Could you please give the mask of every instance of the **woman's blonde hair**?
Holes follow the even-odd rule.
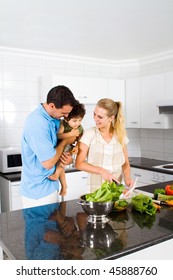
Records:
[[[104,98],[99,100],[96,105],[106,110],[107,112],[107,116],[109,117],[114,116],[115,118],[113,122],[112,121],[112,126],[116,132],[118,140],[121,144],[123,144],[124,138],[127,135],[125,127],[125,122],[122,107],[122,103],[118,101],[119,102],[115,102],[114,100],[108,98]]]

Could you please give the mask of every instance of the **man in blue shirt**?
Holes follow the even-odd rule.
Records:
[[[47,178],[55,172],[56,163],[60,160],[60,165],[62,168],[66,165],[70,164],[72,160],[70,153],[62,153],[66,145],[73,143],[74,137],[62,140],[60,144],[57,147],[57,134],[60,123],[60,118],[68,116],[74,106],[77,102],[73,94],[70,89],[64,86],[56,86],[49,91],[46,102],[38,106],[37,109],[30,113],[25,122],[23,131],[21,147],[22,153],[22,173],[20,186],[23,204],[24,209],[25,208],[57,202],[59,199],[58,193],[59,187],[59,181],[53,181]]]

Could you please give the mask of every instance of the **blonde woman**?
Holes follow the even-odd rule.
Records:
[[[98,101],[95,108],[94,113],[94,119],[96,126],[86,130],[80,140],[79,149],[75,164],[77,169],[85,171],[89,173],[89,181],[90,191],[92,192],[98,189],[105,180],[112,182],[114,180],[120,182],[124,179],[126,185],[130,187],[134,183],[130,176],[130,165],[128,157],[127,147],[126,146],[129,141],[127,137],[126,132],[124,125],[124,119],[122,110],[122,106],[121,102],[116,102],[109,98],[105,98]]]

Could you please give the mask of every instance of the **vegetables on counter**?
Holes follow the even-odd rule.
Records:
[[[165,194],[165,190],[160,188],[156,188],[154,191],[154,198],[157,199],[159,192],[161,194]]]
[[[120,211],[122,211],[126,209],[129,205],[129,203],[125,200],[127,199],[121,199],[116,201],[115,202],[113,208],[113,210]]]
[[[122,193],[123,193],[124,189],[124,185],[122,184],[118,185],[114,182],[111,183],[107,181],[105,181],[101,186],[99,189],[92,193],[88,194],[85,195],[85,197],[86,201],[91,202],[104,202],[113,201],[117,201]]]
[[[165,190],[165,194],[168,195],[173,195],[173,185],[166,185]]]
[[[157,199],[161,201],[168,201],[166,200],[170,201],[168,200],[173,200],[173,195],[169,195],[163,194],[158,193],[158,195]]]
[[[154,205],[152,199],[150,197],[143,194],[139,194],[132,198],[131,203],[133,207],[135,210],[140,212],[141,213],[147,213],[149,215],[154,215],[156,213],[157,209]]]

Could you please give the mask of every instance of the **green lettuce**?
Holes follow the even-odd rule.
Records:
[[[156,213],[157,209],[155,207],[151,198],[143,194],[140,194],[132,198],[131,203],[133,207],[135,210],[140,212],[141,213],[145,213],[149,215],[154,215]]]
[[[122,184],[118,185],[114,182],[111,182],[105,181],[101,186],[99,189],[92,193],[88,194],[85,195],[85,197],[86,201],[99,202],[103,202],[116,201],[118,200],[120,195],[123,193],[124,189],[124,185]]]

